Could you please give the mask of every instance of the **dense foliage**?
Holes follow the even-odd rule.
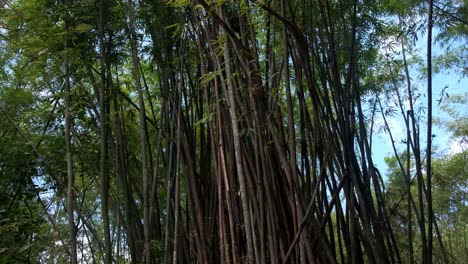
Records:
[[[395,263],[468,263],[467,226],[467,132],[466,94],[449,96],[444,88],[441,98],[432,90],[432,75],[443,71],[464,79],[468,71],[468,8],[465,1],[327,0],[302,1],[270,0],[156,0],[148,1],[60,0],[4,0],[0,9],[0,263]],[[436,118],[463,150],[442,156],[432,146],[432,106],[448,113],[452,119]],[[395,154],[387,158],[388,170],[382,175],[372,157],[379,149],[374,137],[379,133],[388,137]],[[398,143],[391,122],[403,123],[406,134]],[[431,50],[434,45],[440,52],[434,57]],[[421,41],[428,49],[420,51]]]

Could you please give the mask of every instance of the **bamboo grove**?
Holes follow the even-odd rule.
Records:
[[[15,86],[33,91],[36,97],[28,104],[37,109],[35,113],[16,112],[28,122],[21,124],[5,103],[1,109],[6,132],[22,140],[25,157],[23,176],[33,194],[29,199],[39,201],[37,212],[45,220],[54,240],[40,256],[43,262],[104,263],[409,263],[431,263],[437,253],[442,263],[448,261],[431,205],[431,154],[431,133],[429,120],[427,147],[420,142],[422,124],[415,118],[409,72],[405,63],[408,89],[393,78],[405,67],[390,70],[388,82],[379,84],[374,77],[385,15],[381,3],[370,1],[330,1],[243,0],[235,1],[81,0],[2,1],[1,37],[6,49],[1,61]],[[411,109],[400,108],[408,127],[407,151],[415,161],[416,171],[410,171],[410,155],[400,156],[398,161],[408,189],[414,181],[418,189],[412,197],[411,190],[401,195],[409,214],[406,248],[397,242],[392,220],[393,205],[386,202],[384,181],[372,158],[374,118],[381,114],[389,131],[381,100],[384,93],[380,86],[402,85],[404,98],[410,97]],[[421,1],[423,27],[431,32],[433,4]],[[404,58],[406,41],[402,36],[401,42]]]

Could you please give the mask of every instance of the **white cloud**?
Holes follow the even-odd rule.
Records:
[[[451,155],[457,154],[467,150],[468,148],[468,142],[462,138],[460,138],[462,137],[450,140],[450,143],[448,147],[448,154]]]

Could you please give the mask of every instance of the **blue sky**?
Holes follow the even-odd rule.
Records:
[[[459,74],[453,72],[444,72],[433,75],[433,116],[445,119],[450,118],[447,114],[443,112],[439,106],[437,101],[440,97],[442,89],[447,86],[446,92],[452,95],[459,94],[466,94],[468,91],[468,78],[463,78]],[[440,156],[459,152],[468,147],[462,145],[451,137],[451,133],[438,125],[433,124],[433,133],[435,136],[433,143],[433,148],[434,156]],[[385,175],[387,174],[387,167],[384,160],[385,157],[394,155],[390,139],[387,133],[383,131],[373,136],[373,160],[379,170]],[[388,122],[395,140],[397,149],[401,151],[407,148],[405,144],[400,143],[402,139],[406,139],[406,129],[402,118],[398,116],[397,118],[389,118]],[[415,69],[411,69],[410,74],[414,84],[418,85],[420,91],[423,95],[420,100],[426,105],[427,99],[427,79],[418,79],[419,72]],[[420,35],[416,44],[420,56],[425,59],[427,55],[427,35]],[[420,123],[421,133],[421,148],[424,152],[426,144],[426,130],[427,122]],[[443,54],[443,50],[437,44],[433,46],[433,57]],[[461,113],[468,114],[468,106],[460,106],[464,109],[458,109]],[[467,45],[462,42],[457,45]],[[438,32],[434,31],[434,36]]]

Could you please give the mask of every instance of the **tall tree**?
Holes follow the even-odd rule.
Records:
[[[426,161],[427,185],[427,193],[428,215],[428,250],[425,262],[428,263],[432,263],[433,247],[433,218],[432,185],[432,117],[432,49],[432,40],[433,18],[433,0],[429,0],[428,28],[427,51],[427,72],[428,76],[427,85],[427,110],[428,108],[427,116],[427,153]]]
[[[110,230],[109,211],[109,190],[110,186],[108,156],[108,127],[109,119],[108,115],[109,109],[109,94],[108,79],[112,76],[106,76],[109,71],[108,69],[109,65],[105,47],[104,18],[104,1],[100,0],[98,10],[99,10],[98,19],[99,41],[100,71],[101,80],[99,95],[100,121],[100,165],[101,205],[104,233],[105,259],[105,263],[108,264],[112,263],[112,250]]]
[[[129,39],[131,50],[132,63],[133,63],[132,71],[134,76],[134,80],[138,96],[139,118],[139,127],[140,125],[139,131],[141,151],[141,162],[143,182],[143,216],[144,222],[143,226],[144,230],[144,263],[152,263],[150,238],[149,227],[149,210],[150,206],[149,201],[149,190],[150,182],[148,166],[149,163],[148,158],[148,143],[146,117],[145,102],[141,83],[140,64],[138,54],[138,43],[135,26],[134,10],[133,9],[132,0],[128,0],[127,5],[129,33]]]
[[[65,139],[66,151],[67,173],[67,205],[68,227],[70,254],[70,262],[73,264],[78,264],[77,255],[77,251],[76,228],[74,218],[74,203],[75,195],[74,184],[75,180],[73,168],[73,155],[71,133],[73,119],[71,115],[72,108],[71,103],[71,94],[68,50],[70,41],[68,36],[69,32],[68,31],[70,22],[69,7],[69,2],[65,0],[65,16],[64,14],[65,27],[64,56],[64,69],[65,101]]]

